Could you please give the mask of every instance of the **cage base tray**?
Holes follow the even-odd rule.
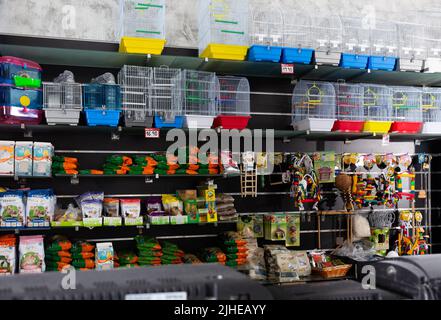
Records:
[[[42,123],[44,111],[37,109],[26,109],[26,110],[22,107],[8,107],[2,106],[4,107],[0,107],[0,124],[8,124],[15,125],[20,124],[37,125]]]
[[[315,51],[315,60],[317,64],[322,65],[331,65],[338,66],[340,62],[341,58],[341,52],[333,52],[319,51]]]
[[[399,58],[399,70],[402,71],[408,71],[421,72],[422,69],[423,71],[424,65],[424,61],[422,60],[415,60]]]
[[[301,121],[295,123],[294,126],[295,129],[301,131],[323,132],[331,132],[333,127],[336,120],[337,119],[315,119],[311,118],[309,119],[305,119]]]
[[[344,68],[353,69],[367,69],[369,58],[370,57],[366,55],[350,54],[343,53],[341,56],[340,66]]]
[[[269,46],[258,45],[254,45],[250,47],[248,55],[248,61],[257,62],[274,62],[276,63],[280,62],[282,54],[282,49],[281,47]]]
[[[425,60],[424,65],[424,69],[426,73],[434,73],[441,72],[441,59],[437,58],[429,58]]]
[[[312,49],[298,48],[283,48],[282,55],[282,62],[290,64],[294,63],[303,64],[310,64],[312,60],[314,52],[314,50]]]
[[[391,127],[390,133],[394,133],[415,134],[420,133],[422,129],[424,123],[420,122],[394,122]]]
[[[185,116],[184,119],[184,128],[197,129],[208,129],[212,128],[214,120],[214,116]]]
[[[249,46],[230,45],[220,44],[209,44],[200,56],[202,58],[207,58],[225,60],[231,60],[244,61],[246,58]]]
[[[247,128],[249,121],[252,118],[249,116],[219,116],[214,119],[213,128],[221,128],[230,130],[234,129],[241,130]]]
[[[176,116],[173,121],[168,121],[164,120],[164,118],[160,116],[155,116],[155,127],[158,128],[181,128],[183,127],[184,117],[182,116]]]
[[[121,40],[119,50],[120,53],[137,54],[144,54],[161,55],[166,43],[166,40],[162,39],[145,38],[127,37],[122,37]]]
[[[340,120],[336,120],[334,124],[332,131],[341,132],[354,133],[358,133],[362,131],[364,125],[364,121],[360,121]]]
[[[140,120],[127,117],[126,115],[125,118],[125,126],[128,127],[139,127],[152,128],[153,126],[154,118],[150,116],[146,116],[145,119]]]
[[[86,119],[88,126],[107,126],[116,127],[118,126],[121,113],[121,111],[117,110],[105,110],[107,111],[99,110],[87,110],[85,111],[86,117]]]
[[[72,110],[55,109],[51,110],[45,110],[45,115],[48,125],[58,125],[56,124],[70,125],[75,126],[73,125],[78,125],[80,117],[80,111],[78,110]]]
[[[396,57],[376,56],[372,56],[370,57],[369,58],[368,69],[375,70],[392,71],[396,69],[397,59]]]
[[[389,133],[391,128],[392,122],[384,121],[366,121],[364,124],[363,132],[379,134],[384,134]]]
[[[430,122],[432,123],[427,122],[425,124],[424,122],[422,133],[425,134],[441,134],[441,122]]]

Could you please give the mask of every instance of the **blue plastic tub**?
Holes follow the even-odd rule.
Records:
[[[294,63],[305,64],[310,64],[312,61],[312,59],[314,51],[313,49],[297,48],[283,48],[282,55],[282,62],[290,64]]]
[[[257,45],[252,45],[249,50],[248,59],[249,61],[258,62],[280,62],[282,53],[282,48],[280,47],[267,46]]]
[[[349,54],[343,53],[341,57],[340,66],[344,68],[359,69],[367,69],[368,64],[369,60],[369,56],[365,55]]]
[[[119,120],[122,112],[121,107],[121,93],[119,85],[109,84],[89,84],[84,86],[83,95],[83,102],[88,126],[109,126],[114,127],[118,126]]]
[[[120,110],[95,110],[89,109],[85,111],[86,117],[86,119],[88,126],[106,126],[117,127],[119,123],[121,112]]]
[[[155,127],[158,128],[183,128],[184,121],[184,117],[182,116],[176,116],[173,121],[168,121],[164,120],[164,118],[160,116],[155,116]]]
[[[399,59],[395,57],[377,56],[370,56],[369,61],[368,68],[372,70],[376,70],[393,71],[396,69],[397,59]]]

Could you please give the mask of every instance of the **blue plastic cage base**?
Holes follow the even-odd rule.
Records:
[[[86,118],[88,126],[93,126],[91,127],[100,126],[106,126],[117,127],[119,123],[121,112],[120,110],[105,110],[107,111],[99,110],[87,110],[85,112],[86,114]]]
[[[348,54],[343,53],[341,57],[340,66],[344,68],[357,69],[367,69],[369,60],[369,56],[366,55]]]
[[[254,45],[250,47],[248,57],[248,61],[257,62],[273,62],[277,63],[280,62],[282,53],[282,48],[280,47],[266,46],[258,45]]]
[[[371,56],[369,59],[368,68],[372,70],[395,71],[396,67],[398,58],[394,57],[378,56]]]
[[[184,121],[184,117],[182,116],[176,116],[174,119],[174,121],[164,121],[163,117],[159,116],[155,116],[155,127],[158,128],[183,128]]]
[[[312,61],[314,51],[313,49],[297,48],[283,48],[282,55],[282,62],[291,64],[293,63],[306,64],[310,64]]]

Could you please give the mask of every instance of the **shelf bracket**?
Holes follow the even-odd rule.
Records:
[[[146,184],[153,184],[153,182],[154,182],[152,178],[146,178],[145,181]]]
[[[31,138],[33,137],[33,133],[32,130],[28,129],[24,123],[22,123],[21,126],[21,128],[24,132],[24,138]]]
[[[79,185],[80,181],[79,182],[79,177],[76,175],[75,175],[71,177],[70,182],[72,185]]]
[[[114,141],[118,141],[120,140],[120,136],[122,131],[122,127],[119,126],[115,132],[114,130],[111,134],[111,140]]]

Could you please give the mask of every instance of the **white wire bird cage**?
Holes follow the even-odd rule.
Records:
[[[424,38],[425,27],[423,24],[415,23],[400,22],[398,25],[398,31],[399,63],[401,71],[414,71],[419,72],[423,69],[425,61],[427,57],[427,44]]]
[[[420,21],[424,21],[425,27],[424,37],[426,42],[427,52],[427,56],[424,67],[425,72],[435,73],[436,72],[441,72],[441,12],[434,12],[434,13],[422,15],[419,17]]]
[[[69,71],[65,71],[53,80],[55,81],[51,83],[45,82],[43,84],[43,105],[47,122],[50,125],[65,124],[74,126],[78,125],[82,108],[82,85],[75,82],[74,74]]]
[[[199,10],[198,14],[199,26],[198,40],[200,57],[207,58],[233,60],[245,60],[247,54],[249,41],[248,24],[249,11],[248,0],[199,0]]]
[[[182,77],[182,85],[184,105],[184,127],[189,128],[211,128],[216,114],[216,107],[219,97],[219,87],[218,80],[215,73],[189,70],[184,70]]]
[[[365,119],[364,132],[384,134],[389,132],[392,124],[393,111],[392,106],[392,90],[387,86],[371,84],[361,84],[363,91],[363,103]]]
[[[429,134],[441,134],[441,88],[425,87],[427,88],[423,88],[422,97],[423,119],[424,124],[422,133]]]
[[[363,95],[363,87],[357,84],[350,84],[338,82],[339,83],[334,83],[336,98],[336,115],[337,120],[334,124],[333,131],[346,132],[362,132],[364,125],[364,118]]]
[[[284,46],[282,54],[282,63],[293,63],[310,64],[312,60],[314,51],[313,47],[312,26],[312,20],[306,13],[297,11],[294,13],[291,11],[286,10],[283,17],[284,25]]]
[[[342,18],[343,28],[343,51],[341,61],[340,63],[343,68],[367,69],[371,49],[370,32],[370,27],[359,18],[345,17]]]
[[[151,97],[152,109],[155,115],[155,126],[158,128],[182,128],[183,124],[183,111],[182,86],[182,73],[180,69],[176,69],[165,67],[153,68],[152,86],[150,91]]]
[[[283,20],[283,15],[281,9],[277,6],[269,8],[261,4],[255,6],[250,19],[250,46],[248,57],[248,61],[260,61],[279,62],[282,54],[283,36],[284,25]]]
[[[317,82],[300,80],[294,88],[292,103],[293,113],[293,125],[295,130],[304,131],[321,131],[326,132],[331,131],[336,120],[336,96],[334,87],[332,83],[315,81]]]
[[[338,65],[341,59],[343,40],[343,26],[341,18],[338,16],[315,16],[311,18],[311,39],[313,39],[313,48],[315,51],[315,59],[317,64],[323,64]]]
[[[125,125],[128,127],[142,127],[151,128],[153,125],[153,114],[151,105],[149,92],[152,82],[152,68],[146,67],[124,65],[118,75],[118,82],[121,87],[122,99],[122,105],[125,121]]]
[[[251,117],[250,114],[250,86],[247,78],[239,77],[218,77],[220,94],[217,109],[218,116],[215,118],[213,126],[214,128],[235,129],[241,130],[246,128]]]
[[[391,128],[391,132],[398,133],[420,133],[423,125],[422,99],[422,89],[414,87],[396,86],[398,87],[391,87],[392,93],[392,105],[394,113],[393,117],[394,121]]]
[[[370,27],[371,50],[368,68],[372,70],[378,70],[391,71],[395,70],[399,51],[398,46],[398,25],[392,22],[376,19],[375,20]]]

